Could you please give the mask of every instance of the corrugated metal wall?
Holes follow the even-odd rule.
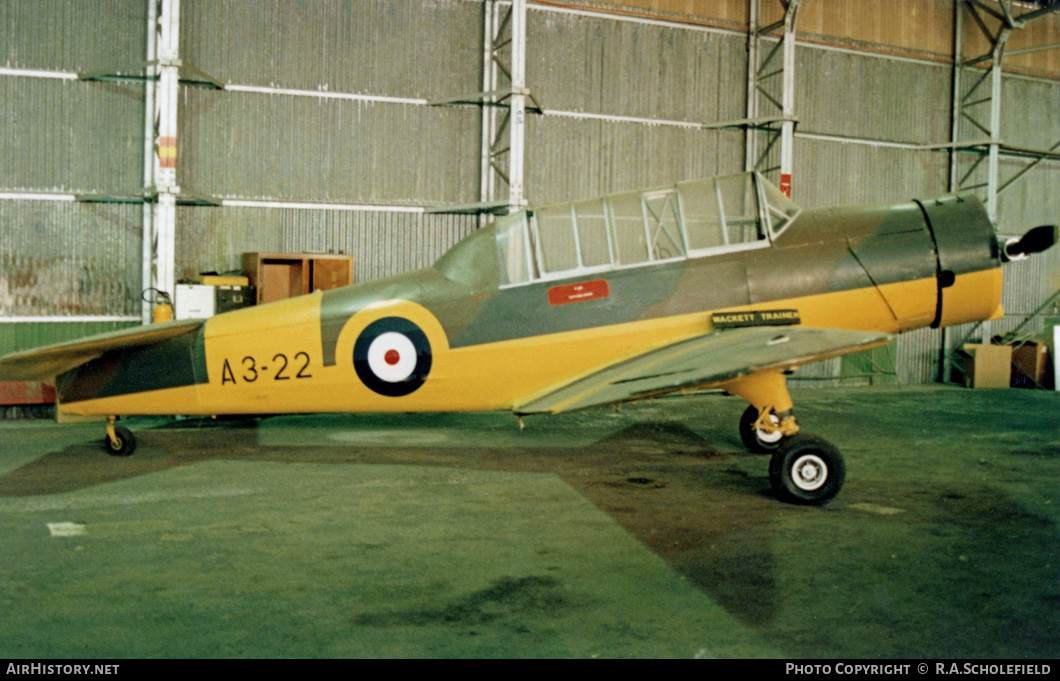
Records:
[[[466,204],[478,200],[480,112],[476,107],[428,107],[429,100],[481,91],[483,21],[481,4],[456,0],[327,2],[293,5],[280,1],[255,3],[251,11],[244,0],[203,0],[182,5],[182,53],[186,63],[220,83],[259,91],[183,88],[179,119],[179,181],[185,193],[217,199],[245,199],[278,202],[358,204],[402,208],[394,212],[240,207],[185,207],[178,210],[178,276],[238,268],[243,250],[310,250],[354,253],[356,281],[428,265],[478,224],[473,217],[438,217],[406,212],[406,207]],[[335,98],[334,94],[368,96],[372,100]]]
[[[143,85],[134,81],[98,82],[76,79],[76,75],[144,72],[147,4],[139,0],[102,0],[90,3],[42,0],[33,2],[0,1],[0,66],[8,72],[0,75],[0,192],[62,192],[72,195],[124,197],[140,195],[143,190],[144,108]],[[0,353],[127,326],[125,319],[139,310],[142,239],[142,206],[134,204],[22,199],[0,201],[0,319],[43,317],[92,320],[56,324],[0,323]]]
[[[342,0],[296,3],[274,0],[184,0],[181,15],[182,76],[231,86],[225,91],[184,83],[180,89],[178,179],[184,196],[275,202],[260,206],[179,206],[176,275],[236,269],[245,250],[305,250],[354,252],[357,282],[425,266],[476,226],[472,216],[414,213],[413,207],[465,204],[478,200],[481,113],[477,108],[428,106],[430,100],[478,92],[482,86],[483,3],[473,0]],[[528,117],[526,195],[532,203],[545,204],[743,169],[744,133],[737,130],[705,130],[700,124],[744,118],[746,89],[746,1],[629,0],[610,13],[606,3],[530,4],[526,81],[545,114]],[[797,53],[794,197],[805,206],[901,200],[943,192],[949,185],[949,154],[914,149],[919,144],[946,142],[950,137],[952,3],[948,0],[888,0],[869,27],[855,1],[824,11],[821,0],[804,0]],[[124,196],[143,191],[143,84],[130,81],[102,83],[0,74],[0,191],[53,191]],[[0,283],[0,315],[131,315],[140,286],[140,206],[19,200],[0,201]],[[130,73],[143,68],[146,36],[146,0],[0,2],[0,66],[66,73]],[[1005,142],[1045,149],[1060,140],[1060,79],[1007,75],[1004,88]],[[1005,189],[998,207],[1002,230],[1017,233],[1060,216],[1060,164],[1050,161]],[[1012,315],[987,331],[1006,331],[1057,287],[1058,252],[1010,270],[1004,302]],[[905,335],[894,351],[903,383],[935,380],[943,340],[939,331]],[[33,272],[42,272],[60,296],[36,296],[21,292]],[[373,210],[304,208],[281,202],[372,204]],[[1053,57],[1022,58],[1026,71],[1050,71]],[[815,377],[839,375],[839,361],[806,372]],[[1009,160],[1001,173],[1016,173],[1024,163]],[[762,3],[768,20],[775,3]]]
[[[142,86],[123,83],[104,83],[51,79],[0,77],[0,114],[4,123],[4,133],[0,138],[0,181],[4,190],[64,191],[73,193],[134,195],[142,193],[144,103]]]
[[[342,0],[293,3],[287,0],[184,0],[181,9],[181,50],[183,61],[223,82],[428,99],[475,92],[481,89],[482,4],[457,0]]]
[[[881,58],[870,58],[850,52],[828,49],[816,46],[806,46],[797,48],[796,89],[795,99],[799,118],[798,132],[813,132],[864,139],[925,144],[947,139],[950,129],[950,101],[947,95],[951,86],[951,68],[933,63]]]
[[[90,2],[75,2],[68,0],[6,0],[0,4],[0,58],[5,66],[86,73],[112,72],[117,69],[141,68],[145,57],[146,3],[139,0],[94,0]]]
[[[200,0],[182,5],[182,54],[186,63],[223,84],[274,88],[272,93],[218,91],[184,88],[180,114],[180,182],[189,192],[224,198],[261,198],[300,201],[430,205],[466,203],[477,200],[480,112],[473,108],[428,107],[418,103],[350,101],[280,93],[280,89],[320,93],[340,93],[423,100],[481,91],[482,8],[479,4],[452,0],[289,3],[278,0],[248,4],[245,0]]]
[[[179,138],[180,180],[183,191],[218,198],[393,204],[443,205],[474,201],[479,171],[472,161],[479,141],[479,113],[471,108],[446,108],[404,104],[330,100],[288,95],[229,92],[187,88],[183,91]]]
[[[614,18],[555,12],[532,7],[528,15],[527,80],[541,105],[550,109],[705,122],[743,117],[743,111],[742,94],[746,78],[745,40],[733,33],[707,31],[698,28],[614,20]]]
[[[465,215],[435,215],[407,212],[287,208],[231,207],[222,208],[178,206],[177,276],[185,278],[206,271],[225,272],[239,268],[242,252],[331,252],[352,254],[354,258],[354,281],[358,283],[413,270],[430,265],[447,249],[477,227],[476,218]]]
[[[527,144],[527,198],[533,203],[544,204],[676,182],[685,179],[743,170],[743,133],[731,131],[714,131],[671,125],[568,117],[564,112],[694,123],[708,123],[743,118],[746,75],[745,39],[730,33],[552,11],[543,8],[528,13],[527,79],[535,98],[548,114],[529,118]]]
[[[432,215],[386,212],[289,210],[282,215],[282,245],[284,250],[353,253],[355,265],[354,282],[369,281],[429,266],[452,245],[473,231],[476,226],[475,219],[465,215]]]
[[[131,204],[94,204],[47,201],[0,201],[0,271],[0,317],[58,316],[65,317],[132,315],[139,311],[142,226],[141,206]]]

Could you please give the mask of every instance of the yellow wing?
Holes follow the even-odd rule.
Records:
[[[107,351],[118,348],[132,348],[150,345],[195,331],[203,324],[204,319],[169,322],[111,332],[72,341],[7,355],[0,358],[0,380],[47,380],[99,357]]]
[[[783,369],[871,348],[890,342],[893,338],[889,333],[801,327],[749,327],[715,332],[662,347],[599,369],[574,381],[558,385],[514,407],[516,414],[556,413],[632,400],[692,388],[708,388],[757,372]]]

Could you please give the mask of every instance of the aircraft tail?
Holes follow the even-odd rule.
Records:
[[[153,344],[196,331],[204,324],[205,320],[197,319],[161,323],[117,331],[11,354],[0,357],[0,380],[26,381],[47,380],[99,357],[109,350],[120,348],[134,348]]]

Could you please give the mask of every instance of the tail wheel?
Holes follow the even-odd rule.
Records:
[[[751,404],[744,412],[740,419],[739,428],[741,438],[749,451],[759,453],[772,453],[779,448],[784,438],[783,434],[779,431],[768,431],[754,427],[759,417],[759,410]],[[780,426],[780,421],[774,413],[770,412],[769,417],[773,425]]]
[[[116,442],[111,439],[109,435],[104,437],[103,445],[107,453],[113,456],[128,456],[132,454],[136,446],[136,441],[134,436],[128,428],[120,426],[114,427]]]
[[[783,441],[770,460],[770,480],[774,493],[780,500],[796,504],[819,505],[830,501],[839,493],[845,478],[845,465],[842,457],[834,445],[821,438],[805,434],[798,434]]]

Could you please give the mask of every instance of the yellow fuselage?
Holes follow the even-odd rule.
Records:
[[[206,320],[203,333],[208,381],[191,385],[84,400],[62,405],[66,414],[170,414],[193,415],[347,412],[479,411],[512,409],[554,386],[638,353],[712,331],[712,310],[453,348],[442,324],[425,306],[405,300],[380,301],[352,315],[339,332],[331,367],[322,363],[321,304],[323,294],[319,293],[228,313]],[[726,313],[780,308],[797,310],[804,326],[900,332],[930,324],[935,314],[936,280],[932,278],[727,308]],[[430,344],[432,359],[429,380],[411,394],[396,397],[378,394],[359,380],[353,366],[353,347],[360,333],[374,321],[389,317],[406,318],[422,329]],[[995,313],[1001,282],[1000,267],[960,276],[952,289],[955,305],[949,309],[947,323],[985,318]]]

